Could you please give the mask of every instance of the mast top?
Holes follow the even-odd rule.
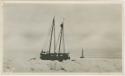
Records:
[[[60,26],[62,28],[63,28],[64,22],[64,17],[63,20]]]
[[[63,27],[63,23],[59,26],[61,26],[62,29]]]
[[[53,18],[53,23],[55,23],[55,15]]]

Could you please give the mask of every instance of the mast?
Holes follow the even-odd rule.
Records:
[[[50,39],[49,50],[49,54],[51,50],[52,39],[53,33],[54,30],[54,53],[55,51],[55,17],[53,18],[52,27]]]
[[[59,54],[60,52],[61,44],[62,40],[62,36],[63,24],[61,24],[60,27],[61,27],[60,34],[61,34],[60,37],[59,48]]]
[[[54,34],[54,54],[56,49],[56,43],[55,45],[56,41],[55,37],[56,39],[55,34],[55,20],[53,22]],[[55,17],[53,18],[55,19]]]
[[[63,21],[60,26],[61,27],[60,34],[61,34],[60,37],[59,49],[59,53],[60,53],[61,43],[64,43],[63,44],[63,53],[65,53],[65,47],[64,34],[64,26]],[[64,42],[62,42],[62,41],[63,41]]]
[[[63,53],[65,53],[65,45],[64,34],[64,26],[63,26],[62,30],[63,40]],[[61,24],[65,25],[63,23]]]

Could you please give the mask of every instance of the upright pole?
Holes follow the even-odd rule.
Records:
[[[49,54],[50,54],[51,48],[52,38],[53,30],[54,24],[53,26],[54,21],[54,17],[53,20],[52,27],[50,40],[49,50]]]
[[[79,58],[84,58],[83,49],[82,47],[82,56]]]
[[[84,58],[84,52],[82,47],[82,56],[79,58]]]
[[[61,33],[59,46],[59,54],[60,52],[61,44],[63,32],[63,22],[60,26],[61,28],[61,32],[59,33]]]
[[[62,29],[61,27],[61,31],[60,34],[61,32],[60,38],[59,49],[59,54],[60,52],[61,45],[62,37]]]
[[[55,33],[55,19],[53,22],[54,34],[54,54],[56,49],[56,44]],[[55,18],[55,17],[54,16],[54,18]]]
[[[63,53],[65,53],[65,45],[64,34],[64,25],[62,29],[63,37]]]
[[[82,49],[82,58],[83,56],[83,47]]]

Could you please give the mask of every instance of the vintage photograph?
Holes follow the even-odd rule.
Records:
[[[3,72],[6,73],[10,72],[11,73],[122,73],[122,8],[121,4],[81,4],[69,4],[57,4],[59,3],[51,4],[48,3],[44,4],[39,4],[17,3],[19,4],[14,3],[8,4],[10,3],[7,3],[3,5],[3,19],[4,29],[3,27],[4,33],[4,38],[3,65]]]

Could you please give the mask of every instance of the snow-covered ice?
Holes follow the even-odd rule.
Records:
[[[33,58],[29,59],[24,59],[22,62],[22,59],[20,63],[20,60],[13,60],[15,59],[11,60],[9,59],[5,61],[4,62],[4,72],[39,72],[37,73],[42,72],[86,72],[84,73],[88,72],[92,72],[96,73],[95,72],[99,73],[103,72],[101,73],[110,72],[121,72],[122,70],[122,60],[117,58],[118,59],[113,58],[115,59],[107,58],[82,58],[84,59],[77,58],[69,60],[64,61],[62,62],[56,61],[42,60],[38,58]]]

